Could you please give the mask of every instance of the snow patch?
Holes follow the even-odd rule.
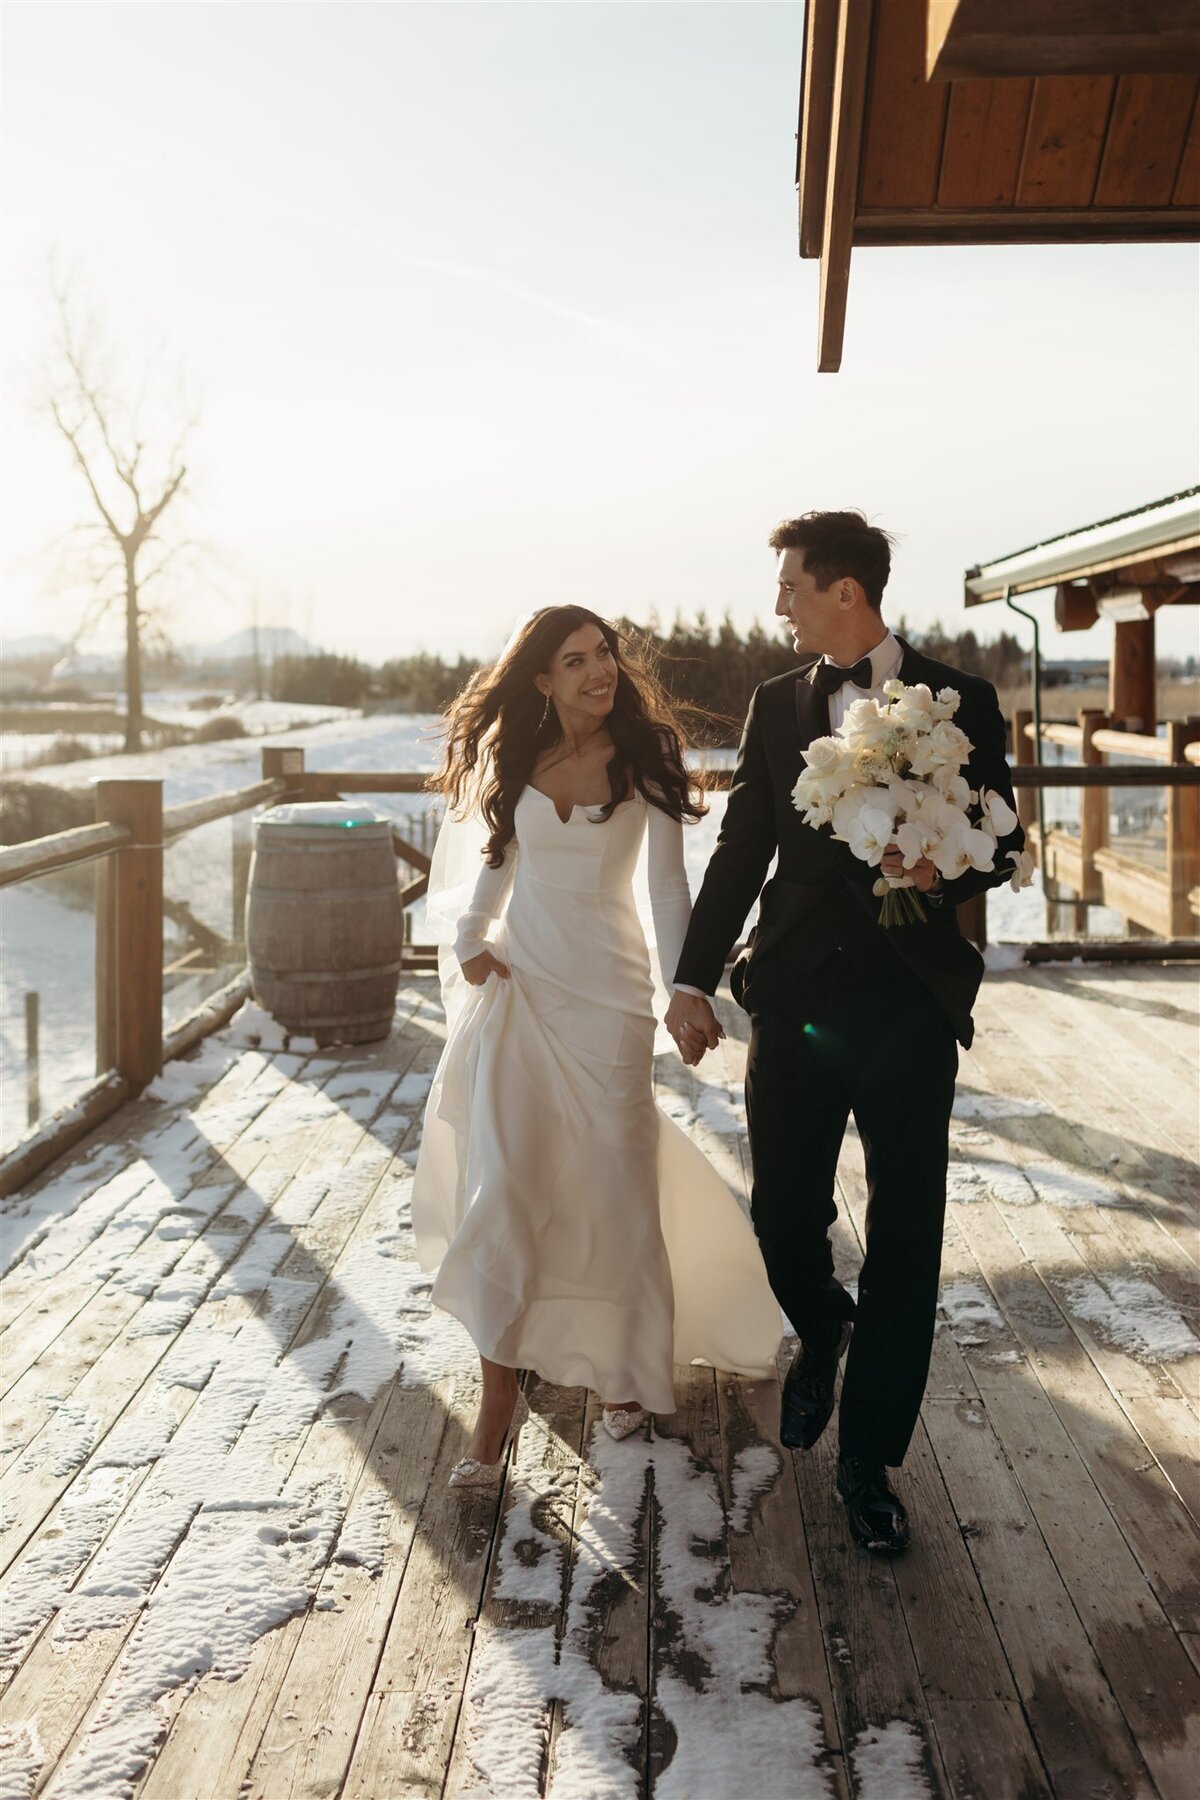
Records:
[[[248,999],[234,1015],[226,1031],[228,1041],[236,1045],[243,1045],[268,1051],[290,1051],[304,1054],[317,1051],[319,1047],[313,1038],[297,1034],[291,1034],[268,1013],[254,1001]]]
[[[388,1537],[388,1524],[392,1511],[392,1504],[387,1494],[380,1489],[371,1489],[355,1500],[338,1537],[332,1560],[337,1563],[360,1568],[374,1579],[382,1573]]]
[[[1024,1099],[972,1090],[959,1090],[955,1095],[951,1117],[966,1120],[1046,1115],[1053,1110],[1047,1102],[1036,1098]]]
[[[33,1793],[45,1758],[35,1717],[0,1727],[0,1800],[28,1800]]]
[[[732,1472],[732,1490],[728,1529],[737,1533],[744,1533],[748,1530],[754,1502],[772,1487],[782,1467],[782,1460],[772,1445],[759,1443],[744,1448],[735,1457]]]
[[[1200,1341],[1179,1312],[1153,1283],[1136,1277],[1106,1276],[1103,1283],[1085,1275],[1062,1284],[1071,1311],[1078,1317],[1095,1325],[1101,1337],[1147,1363],[1176,1361],[1200,1353]]]
[[[857,1735],[850,1755],[857,1800],[923,1800],[934,1795],[925,1770],[922,1738],[914,1726],[903,1720],[894,1720],[881,1727],[871,1727]]]
[[[638,1696],[609,1690],[592,1664],[592,1641],[615,1582],[638,1581],[639,1521],[646,1505],[654,1505],[659,1519],[656,1611],[664,1622],[656,1699],[676,1740],[674,1753],[655,1790],[666,1800],[696,1800],[696,1795],[737,1793],[752,1767],[755,1800],[825,1800],[831,1792],[818,1711],[803,1699],[776,1701],[764,1692],[775,1631],[795,1602],[783,1595],[734,1593],[729,1583],[722,1502],[715,1474],[695,1463],[685,1443],[661,1438],[613,1443],[597,1428],[586,1467],[565,1625],[557,1655],[554,1627],[486,1628],[478,1632],[467,1695],[465,1740],[480,1791],[500,1800],[535,1800],[541,1757],[550,1711],[556,1699],[564,1708],[552,1789],[554,1800],[634,1800],[641,1787],[633,1762],[642,1727]],[[510,1532],[528,1532],[528,1514],[518,1507],[506,1518],[500,1553],[503,1562]],[[764,1474],[760,1459],[749,1458],[746,1479]]]
[[[1007,1335],[1008,1328],[989,1291],[979,1282],[964,1280],[946,1284],[941,1290],[939,1305],[956,1343],[962,1348],[971,1348],[989,1344],[992,1331]]]

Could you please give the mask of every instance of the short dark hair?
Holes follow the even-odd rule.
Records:
[[[861,584],[869,604],[878,612],[890,572],[892,540],[886,532],[869,524],[861,511],[814,511],[780,522],[771,533],[768,544],[776,551],[791,548],[804,550],[803,564],[821,589],[827,589],[835,580],[850,576]]]

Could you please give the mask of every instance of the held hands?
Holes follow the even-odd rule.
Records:
[[[666,1028],[675,1041],[683,1062],[690,1067],[698,1064],[705,1052],[716,1047],[725,1034],[717,1019],[709,1001],[705,996],[677,991],[670,1000],[665,1019]]]
[[[883,875],[892,879],[911,878],[919,891],[927,893],[940,887],[941,877],[934,864],[927,858],[921,857],[912,865],[906,868],[900,847],[893,843],[884,852],[880,866]]]
[[[488,950],[484,950],[473,957],[461,963],[462,974],[470,986],[482,986],[493,973],[505,980],[509,980],[509,969]]]

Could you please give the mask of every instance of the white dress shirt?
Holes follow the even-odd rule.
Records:
[[[899,675],[903,657],[902,647],[890,629],[869,653],[872,667],[872,681],[870,686],[861,688],[847,681],[834,693],[828,696],[830,731],[835,733],[843,721],[847,710],[854,701],[865,698],[884,699],[882,688],[885,682]],[[826,654],[820,659],[826,663],[832,663],[834,659]]]

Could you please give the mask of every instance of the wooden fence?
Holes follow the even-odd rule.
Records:
[[[71,1104],[50,1116],[0,1159],[0,1195],[10,1194],[156,1078],[166,1060],[183,1054],[230,1019],[251,993],[249,971],[242,971],[164,1033],[162,1022],[164,951],[163,849],[199,826],[272,804],[339,799],[351,794],[413,794],[425,792],[428,776],[422,772],[307,771],[303,748],[273,746],[262,751],[262,780],[235,791],[164,808],[160,779],[97,781],[95,823],[0,850],[0,887],[92,861],[97,865],[95,992],[97,1077]],[[1018,715],[1013,777],[1022,816],[1037,851],[1034,811],[1036,788],[1082,787],[1086,831],[1077,839],[1048,831],[1043,853],[1067,884],[1099,882],[1097,897],[1109,905],[1133,904],[1127,915],[1170,938],[1191,938],[1200,907],[1200,726],[1171,727],[1166,742],[1091,727],[1085,746],[1083,727],[1044,726],[1043,739],[1066,742],[1061,733],[1077,731],[1085,759],[1082,767],[1043,767],[1029,751],[1029,714]],[[1115,786],[1166,786],[1168,797],[1167,873],[1127,867],[1129,859],[1101,842],[1107,816],[1105,789]],[[430,857],[393,826],[395,855],[412,872],[399,891],[406,910],[426,893]],[[986,895],[959,911],[964,931],[981,945],[986,942]],[[433,947],[405,943],[405,961],[409,967],[433,966]],[[1135,764],[1104,765],[1102,756],[1115,752],[1155,758]],[[713,789],[729,786],[729,771],[711,771],[706,778]]]
[[[1040,740],[1077,752],[1080,764],[1055,767],[1055,785],[1081,787],[1079,834],[1049,826],[1041,843],[1033,787],[1024,785],[1036,774],[1042,787],[1049,770],[1038,767],[1037,735],[1031,712],[1021,709],[1013,717],[1014,781],[1021,783],[1018,806],[1029,842],[1051,887],[1070,890],[1080,930],[1089,904],[1099,904],[1118,912],[1139,934],[1175,940],[1195,935],[1200,914],[1200,791],[1181,777],[1184,770],[1200,766],[1200,719],[1168,724],[1164,738],[1114,729],[1106,712],[1088,709],[1080,712],[1077,724],[1044,723]],[[1111,841],[1109,791],[1112,786],[1165,785],[1165,854],[1161,868],[1131,845]],[[1110,756],[1140,759],[1133,769],[1105,763]]]

